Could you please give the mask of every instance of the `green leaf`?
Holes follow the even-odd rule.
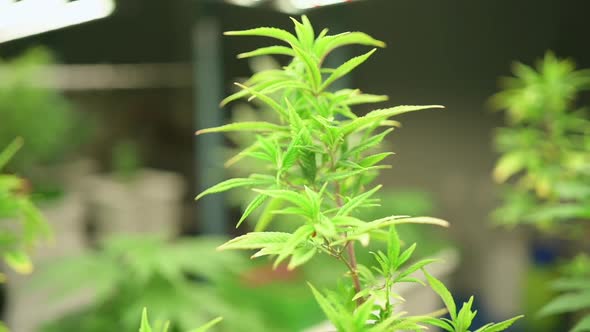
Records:
[[[271,198],[270,202],[266,205],[260,217],[255,226],[254,231],[259,232],[265,231],[273,219],[274,215],[272,212],[280,209],[283,202],[281,199]]]
[[[289,118],[286,110],[278,103],[270,97],[251,88],[246,86],[239,83],[234,83],[238,86],[247,91],[253,96],[254,96],[263,102],[278,113],[281,116],[285,118]]]
[[[256,176],[258,177],[240,178],[236,178],[227,180],[220,183],[209,188],[198,195],[195,199],[198,200],[203,197],[210,194],[222,192],[232,189],[240,187],[251,186],[268,185],[274,183],[274,178],[270,177],[262,176]]]
[[[313,258],[317,251],[317,248],[314,246],[306,246],[295,249],[288,266],[288,269],[291,270],[306,263]]]
[[[423,272],[429,284],[433,290],[437,293],[444,303],[452,319],[455,320],[457,319],[457,314],[456,307],[455,303],[451,294],[441,281],[440,281],[431,275],[423,268]]]
[[[342,206],[337,212],[336,216],[344,216],[348,215],[355,209],[361,205],[383,186],[379,185],[366,192],[351,199]]]
[[[317,41],[314,50],[318,58],[325,58],[330,52],[339,47],[356,44],[368,46],[381,47],[381,48],[386,46],[384,42],[377,40],[366,34],[361,32],[348,32],[340,34],[331,36],[327,36]]]
[[[139,330],[139,332],[152,332],[151,326],[150,326],[147,314],[147,308],[144,307],[142,312],[141,323]]]
[[[294,254],[295,250],[307,241],[309,237],[313,234],[314,228],[310,225],[303,225],[297,229],[285,243],[274,264],[275,268],[285,259],[290,256]]]
[[[268,198],[268,196],[260,194],[255,197],[248,205],[245,209],[240,219],[236,225],[237,229],[245,219],[254,211],[261,205],[265,202],[264,201]]]
[[[200,327],[190,331],[191,332],[205,332],[209,330],[223,320],[223,318],[221,317],[219,317],[212,320],[204,325]]]
[[[292,235],[290,233],[278,232],[251,232],[244,235],[235,238],[229,241],[222,245],[217,249],[222,250],[247,249],[258,249],[263,248],[267,246],[286,243],[290,239]]]
[[[11,142],[0,154],[0,170],[4,168],[4,167],[12,158],[18,151],[21,148],[23,144],[23,139],[21,138],[17,138]]]
[[[358,145],[352,148],[343,155],[347,158],[354,156],[374,147],[381,143],[383,140],[393,129],[390,128],[376,135],[374,135],[358,144]]]
[[[343,64],[336,68],[328,78],[324,82],[321,86],[319,90],[325,90],[329,86],[335,81],[349,73],[357,67],[366,61],[377,49],[372,49],[372,50],[363,55],[355,57],[347,61]]]
[[[321,74],[320,69],[318,63],[315,59],[311,57],[311,55],[298,47],[292,47],[296,55],[303,63],[305,65],[306,71],[310,85],[313,91],[317,91],[319,89],[321,82]]]
[[[242,53],[237,56],[240,59],[258,56],[267,55],[282,55],[295,56],[295,54],[291,48],[283,46],[270,46],[268,47],[264,47],[251,51]]]
[[[564,313],[567,312],[573,312],[584,309],[590,308],[590,291],[585,291],[577,293],[570,293],[561,295],[551,301],[540,310],[538,314],[540,316],[544,316]]]
[[[524,168],[526,164],[528,158],[526,154],[519,152],[514,152],[503,155],[499,160],[493,172],[493,176],[495,180],[500,183],[504,182],[512,176]]]
[[[491,326],[485,328],[485,329],[481,330],[481,332],[497,332],[506,330],[508,328],[513,325],[515,321],[525,316],[521,315],[516,317],[515,317],[499,323],[491,325]]]
[[[384,109],[380,109],[372,111],[368,113],[364,116],[344,123],[342,130],[343,134],[348,134],[362,129],[369,125],[373,125],[377,122],[388,119],[387,118],[405,113],[410,112],[428,109],[443,108],[443,106],[437,105],[418,106],[410,105],[405,105]]]
[[[310,287],[315,298],[320,307],[328,319],[337,327],[339,331],[345,331],[342,328],[342,322],[341,316],[336,308],[332,305],[328,299],[317,290],[308,282],[309,287]]]
[[[270,132],[283,131],[288,130],[287,127],[280,126],[272,123],[267,122],[249,121],[239,122],[228,124],[222,126],[204,129],[197,131],[195,135],[199,135],[207,133],[226,132],[244,131],[249,132]]]
[[[369,167],[373,166],[389,156],[395,154],[392,152],[382,152],[384,153],[379,153],[365,157],[364,159],[359,162],[359,165],[363,167]]]
[[[576,324],[570,331],[571,332],[590,332],[590,315],[587,315],[584,317],[579,321]]]
[[[30,258],[25,251],[21,250],[13,250],[4,253],[3,257],[7,265],[8,265],[17,272],[21,274],[30,274],[33,270],[33,266],[32,262]]]
[[[261,36],[273,38],[278,39],[287,43],[293,46],[300,45],[296,37],[287,31],[281,29],[270,27],[261,27],[247,30],[235,31],[229,31],[224,33],[224,35],[233,36]]]

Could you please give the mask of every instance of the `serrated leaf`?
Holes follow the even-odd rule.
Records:
[[[339,47],[356,44],[368,46],[381,47],[385,47],[385,43],[381,41],[377,40],[373,38],[367,34],[360,32],[347,32],[340,34],[331,36],[327,36],[317,41],[314,47],[314,51],[317,57],[322,59],[326,57],[330,52]]]
[[[250,177],[248,178],[235,178],[224,181],[207,189],[198,195],[194,200],[198,200],[203,197],[210,194],[223,192],[229,190],[240,187],[252,186],[267,185],[274,183],[274,178],[270,177]]]
[[[292,235],[290,233],[278,232],[251,232],[244,235],[235,238],[218,247],[219,250],[248,249],[258,249],[263,248],[267,246],[286,243],[290,239]]]
[[[320,307],[328,319],[337,327],[339,331],[343,331],[342,326],[343,320],[342,322],[341,316],[336,308],[331,304],[329,300],[316,289],[308,282],[309,287],[310,287],[315,298]]]
[[[569,293],[561,295],[552,300],[539,311],[538,316],[544,316],[564,313],[567,312],[573,312],[584,309],[590,308],[590,291],[582,291],[584,292],[573,293]]]
[[[336,216],[345,216],[350,214],[351,212],[362,204],[380,189],[383,186],[379,185],[366,192],[351,199],[342,206],[337,212]]]
[[[309,237],[313,234],[314,228],[310,225],[303,225],[294,232],[292,234],[288,241],[286,241],[281,251],[276,259],[274,263],[275,268],[285,259],[293,254],[297,248],[307,241]]]
[[[288,128],[271,123],[267,122],[257,121],[246,121],[242,122],[238,122],[232,123],[217,127],[209,128],[196,131],[196,135],[199,135],[207,133],[226,132],[246,131],[247,132],[270,132],[283,131],[288,130]]]
[[[273,38],[278,39],[287,43],[293,46],[299,45],[299,42],[296,37],[287,31],[281,29],[270,27],[261,27],[252,29],[237,31],[228,31],[224,33],[224,35],[233,36],[260,36]]]
[[[335,81],[349,73],[357,67],[366,61],[377,49],[372,49],[372,50],[360,56],[354,57],[347,61],[343,64],[336,68],[331,74],[323,83],[320,88],[320,90],[325,90],[329,86]]]
[[[268,47],[264,47],[251,51],[238,54],[238,58],[240,59],[259,56],[266,55],[281,55],[296,56],[291,48],[283,46],[270,46]]]
[[[292,270],[306,263],[313,258],[317,251],[317,248],[314,246],[308,246],[295,249],[292,256],[287,269]]]
[[[268,226],[272,221],[274,216],[273,211],[279,210],[283,202],[281,199],[271,198],[270,202],[266,205],[258,220],[254,229],[254,231],[259,232],[266,230]]]
[[[313,91],[317,91],[320,86],[321,82],[321,74],[319,66],[317,61],[311,57],[309,53],[306,52],[298,47],[292,47],[298,59],[300,59],[303,63],[305,65],[306,71],[310,85]]]
[[[248,205],[245,209],[241,217],[236,225],[237,229],[245,219],[254,211],[261,205],[265,202],[264,201],[268,198],[268,196],[260,194],[255,197]]]
[[[457,312],[455,302],[451,294],[441,281],[440,281],[431,275],[425,270],[423,268],[423,272],[429,284],[433,290],[437,293],[444,303],[452,319],[455,320],[457,319]]]
[[[513,325],[515,321],[525,316],[521,315],[519,316],[518,316],[502,322],[494,324],[491,326],[487,327],[480,332],[497,332],[506,330],[508,328]]]
[[[351,133],[365,128],[370,125],[374,125],[376,122],[388,119],[390,117],[410,112],[428,109],[445,108],[440,105],[428,105],[424,106],[412,105],[404,105],[385,109],[380,109],[372,111],[368,113],[364,116],[356,119],[345,122],[342,128],[342,133],[346,135]]]
[[[287,111],[278,103],[273,99],[270,97],[251,88],[246,86],[239,83],[234,83],[238,86],[247,91],[253,96],[257,98],[275,111],[281,116],[285,118],[289,117],[288,116]]]
[[[362,167],[369,167],[373,166],[389,156],[395,154],[392,152],[382,152],[384,153],[379,153],[365,157],[365,158],[358,163]]]

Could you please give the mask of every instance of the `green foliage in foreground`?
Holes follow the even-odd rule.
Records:
[[[32,262],[28,253],[35,246],[43,239],[49,235],[49,227],[41,214],[33,204],[28,196],[27,189],[27,182],[23,179],[15,175],[0,173],[0,221],[2,221],[0,232],[0,255],[2,255],[4,262],[17,272],[27,274],[32,272],[33,268]],[[0,172],[9,161],[22,146],[22,139],[16,139],[10,145],[0,152]]]
[[[96,296],[93,304],[45,326],[41,331],[76,331],[93,332],[116,331],[132,331],[136,329],[139,314],[147,305],[156,321],[170,322],[170,332],[189,331],[220,315],[226,320],[215,331],[268,331],[260,313],[250,308],[239,308],[233,304],[233,299],[222,292],[223,286],[236,279],[237,274],[246,266],[244,258],[234,253],[216,253],[215,248],[224,240],[213,238],[187,238],[169,242],[153,236],[122,235],[105,241],[101,249],[79,254],[53,263],[35,274],[37,286],[50,289],[56,297],[67,297],[81,290],[93,290]]]
[[[142,313],[141,324],[138,332],[168,332],[170,325],[169,321],[162,323],[158,322],[155,328],[153,330],[150,324],[147,313],[147,309],[144,308]],[[217,318],[213,320],[200,327],[191,330],[188,332],[205,332],[218,323],[223,319],[221,318]]]
[[[359,211],[380,204],[374,196],[381,186],[371,184],[381,170],[389,167],[380,163],[393,153],[375,151],[382,141],[399,123],[389,118],[408,112],[441,107],[437,105],[419,106],[408,105],[374,110],[360,117],[353,113],[351,106],[384,101],[387,97],[348,89],[333,91],[331,85],[369,59],[376,49],[349,60],[336,68],[323,67],[324,58],[336,48],[353,44],[381,47],[385,44],[359,31],[329,36],[327,29],[317,33],[304,15],[301,22],[295,20],[295,35],[284,30],[266,27],[226,33],[235,36],[262,36],[276,39],[289,46],[271,46],[240,54],[241,58],[272,54],[288,55],[293,60],[281,69],[263,71],[255,74],[243,84],[238,84],[241,90],[225,99],[222,105],[241,98],[256,99],[274,112],[277,122],[257,121],[235,122],[219,127],[200,130],[197,134],[221,132],[247,132],[255,135],[255,141],[231,159],[230,165],[246,158],[261,161],[265,167],[247,177],[229,179],[206,190],[196,198],[236,188],[251,188],[256,194],[245,210],[237,225],[243,224],[255,210],[262,210],[258,222],[267,223],[278,215],[294,216],[296,228],[291,232],[273,232],[261,230],[235,238],[219,248],[257,250],[253,257],[272,256],[275,266],[285,262],[290,270],[306,264],[318,255],[330,256],[348,268],[349,281],[338,291],[321,292],[312,287],[312,291],[326,315],[337,329],[342,332],[423,330],[428,325],[441,326],[449,331],[468,332],[475,314],[467,303],[457,314],[451,295],[441,282],[427,274],[428,282],[446,304],[451,316],[450,320],[429,316],[409,316],[397,310],[403,299],[391,289],[397,283],[422,283],[417,275],[431,260],[411,260],[416,244],[403,245],[395,228],[405,224],[421,224],[448,226],[447,222],[438,218],[394,215],[374,220],[360,220]],[[381,241],[387,244],[387,250],[374,252],[374,263],[371,267],[357,263],[355,244],[365,244],[371,241]],[[482,332],[503,331],[517,318],[497,324],[489,324],[476,331]]]
[[[511,181],[505,190],[503,205],[495,212],[498,222],[510,224],[523,223],[532,224],[543,230],[559,234],[579,242],[581,248],[587,247],[587,239],[590,217],[590,116],[587,109],[576,105],[580,92],[590,89],[590,70],[576,70],[572,61],[559,59],[549,52],[536,68],[517,63],[514,68],[515,77],[506,80],[506,88],[494,97],[495,106],[506,111],[508,127],[500,129],[496,136],[497,146],[502,155],[494,171],[494,177],[499,182]],[[578,268],[571,269],[555,282],[555,289],[564,293],[547,304],[540,312],[542,316],[576,312],[582,317],[571,331],[579,332],[590,331],[590,315],[582,316],[590,307],[590,260],[585,256],[578,256],[571,265]]]

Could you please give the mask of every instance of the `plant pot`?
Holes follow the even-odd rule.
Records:
[[[444,304],[437,294],[428,287],[415,283],[401,283],[393,287],[393,293],[398,294],[406,300],[403,304],[398,304],[396,311],[401,312],[402,311],[406,312],[410,315],[415,315],[428,314],[444,307]],[[449,277],[456,268],[458,264],[458,255],[456,251],[451,249],[447,249],[442,251],[434,257],[440,260],[429,265],[427,269],[429,273],[445,283]],[[332,332],[336,331],[335,327],[329,322],[324,322],[304,331],[305,332]],[[417,272],[411,275],[425,282],[425,279],[421,272]],[[428,331],[436,331],[433,327]]]
[[[149,169],[144,169],[138,172],[130,181],[122,181],[112,176],[95,176],[88,179],[86,185],[92,218],[96,233],[96,239],[100,241],[112,235],[121,233],[150,234],[156,234],[166,237],[171,237],[178,234],[182,211],[182,200],[184,192],[184,184],[181,176],[174,173]]]
[[[88,292],[77,292],[63,300],[53,298],[49,290],[44,290],[37,286],[38,282],[34,282],[34,275],[20,275],[12,271],[6,271],[8,280],[6,285],[7,307],[5,318],[7,324],[12,331],[27,332],[36,331],[40,324],[48,320],[54,319],[62,315],[90,302],[92,298],[92,294]],[[38,246],[32,256],[33,262],[36,269],[42,268],[43,265],[49,264],[58,259],[85,250],[87,246],[84,221],[85,209],[81,195],[76,193],[66,194],[60,201],[41,207],[41,211],[48,221],[52,229],[52,239]]]

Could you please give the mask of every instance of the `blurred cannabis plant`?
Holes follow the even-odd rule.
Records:
[[[0,254],[3,258],[4,262],[17,272],[25,274],[31,273],[33,268],[32,262],[28,252],[50,233],[48,225],[43,217],[31,201],[28,195],[27,181],[15,175],[1,173],[0,178],[0,221],[1,225],[0,236]],[[22,145],[22,139],[18,138],[0,153],[0,171],[16,153]],[[1,275],[2,280],[6,279]]]
[[[153,330],[149,321],[147,313],[147,309],[144,308],[142,315],[140,329],[139,327],[139,332],[168,332],[170,327],[170,323],[171,322],[167,321],[163,323],[157,322]],[[217,318],[209,322],[198,328],[192,329],[188,332],[205,332],[218,323],[223,319],[221,318]]]
[[[29,251],[49,235],[49,228],[44,218],[30,200],[27,190],[27,182],[23,179],[11,174],[2,173],[0,175],[0,254],[7,265],[18,273],[25,274],[31,273],[33,269],[32,261],[29,255]],[[22,146],[22,139],[17,138],[0,153],[0,172],[4,167]],[[9,329],[0,321],[0,331],[5,332]],[[0,282],[5,282],[7,278],[0,272]]]
[[[358,211],[378,205],[375,195],[382,185],[370,185],[382,169],[389,167],[379,163],[393,153],[373,151],[399,123],[389,119],[396,115],[440,106],[403,106],[374,110],[362,116],[355,115],[350,108],[355,105],[385,101],[388,97],[347,89],[332,91],[331,85],[367,60],[376,50],[354,57],[336,68],[323,67],[324,60],[335,48],[356,44],[383,48],[384,43],[358,31],[330,36],[325,28],[317,36],[307,17],[303,16],[300,22],[294,19],[295,35],[285,30],[265,27],[225,33],[234,36],[263,36],[277,39],[289,46],[271,46],[240,54],[239,58],[276,54],[291,56],[293,61],[281,69],[267,70],[255,74],[243,84],[237,84],[243,89],[223,100],[222,105],[241,98],[258,99],[276,114],[277,122],[257,121],[234,122],[220,127],[199,130],[197,134],[221,132],[248,132],[256,135],[254,142],[228,161],[228,166],[250,157],[263,162],[266,167],[247,177],[229,179],[202,192],[197,198],[236,188],[251,188],[256,194],[237,223],[241,224],[257,209],[263,209],[257,223],[267,223],[276,215],[295,216],[296,228],[291,232],[268,232],[263,227],[227,242],[219,249],[257,249],[253,257],[273,256],[275,266],[287,261],[289,270],[301,266],[320,254],[332,257],[348,268],[349,282],[337,291],[320,292],[310,285],[318,303],[337,330],[342,332],[422,330],[427,325],[439,326],[448,331],[468,332],[476,312],[471,310],[471,300],[458,311],[451,295],[442,283],[424,271],[428,283],[441,297],[448,309],[450,319],[427,316],[409,316],[395,310],[403,300],[391,290],[393,285],[406,282],[421,283],[416,274],[433,260],[411,261],[416,244],[404,248],[396,230],[397,226],[410,223],[448,226],[447,222],[437,218],[395,215],[373,220],[360,220]],[[374,252],[375,264],[368,266],[357,263],[355,243],[365,244],[372,240],[387,243],[386,251]],[[519,317],[497,324],[489,324],[476,331],[503,331]]]
[[[137,329],[137,317],[147,305],[154,314],[156,321],[163,322],[169,321],[169,331],[188,331],[209,321],[218,316],[224,316],[225,322],[217,327],[215,331],[266,331],[264,322],[259,313],[249,308],[236,308],[224,294],[222,287],[245,267],[244,257],[232,253],[214,256],[215,248],[224,240],[213,238],[188,238],[169,242],[154,236],[124,235],[106,239],[101,249],[81,254],[53,262],[35,275],[38,286],[50,289],[56,297],[66,297],[72,292],[86,289],[94,292],[94,300],[90,305],[45,326],[41,331],[81,331],[85,332],[132,331]]]
[[[506,183],[502,206],[495,211],[495,217],[501,224],[531,224],[541,229],[579,242],[578,247],[588,249],[590,210],[590,118],[587,108],[575,105],[581,92],[590,89],[590,70],[577,70],[572,61],[560,59],[548,52],[535,68],[518,63],[514,67],[515,77],[505,79],[505,89],[493,97],[494,106],[505,111],[508,126],[499,130],[496,135],[496,145],[501,155],[493,174],[497,182]],[[556,283],[556,289],[565,292],[541,310],[542,315],[587,311],[590,307],[590,262],[584,255],[575,260],[577,266],[585,266],[585,273],[566,273]],[[590,331],[590,316],[585,316],[571,331]]]

